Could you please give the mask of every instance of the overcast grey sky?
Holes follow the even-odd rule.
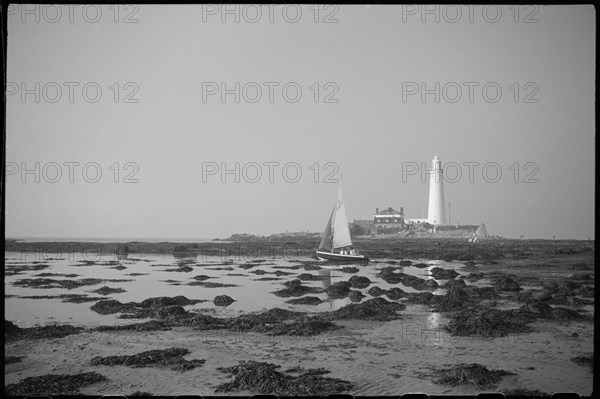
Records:
[[[422,218],[427,210],[428,183],[419,172],[437,154],[446,168],[445,199],[452,204],[452,224],[486,224],[490,234],[511,237],[594,238],[595,137],[594,132],[595,50],[595,13],[592,6],[407,7],[397,6],[301,6],[260,6],[230,6],[231,12],[210,6],[56,6],[17,6],[8,9],[6,236],[29,237],[118,237],[179,238],[224,237],[234,233],[268,234],[287,231],[322,231],[337,195],[337,183],[328,183],[326,177],[342,178],[348,220],[371,218],[376,207],[403,207],[407,217]],[[221,176],[222,165],[232,170],[239,163],[239,184],[234,173]],[[40,171],[22,175],[23,166],[34,171],[38,161]],[[256,176],[257,163],[263,175]]]

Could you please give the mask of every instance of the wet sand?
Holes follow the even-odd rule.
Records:
[[[253,360],[277,364],[284,370],[299,366],[303,368],[325,368],[331,372],[326,376],[351,381],[356,386],[350,393],[356,395],[395,395],[411,392],[434,394],[470,395],[482,391],[473,385],[451,386],[436,384],[418,374],[431,368],[448,367],[461,363],[478,363],[490,369],[502,369],[516,374],[503,377],[493,392],[518,388],[541,391],[550,394],[557,392],[577,392],[583,395],[591,395],[593,374],[590,367],[571,361],[576,357],[593,355],[593,305],[574,307],[586,311],[587,319],[568,321],[536,320],[529,325],[537,331],[530,333],[517,333],[497,338],[453,337],[442,328],[448,321],[448,314],[433,312],[427,305],[407,304],[406,309],[398,312],[402,318],[385,322],[361,320],[335,320],[343,328],[308,337],[273,336],[252,332],[243,333],[220,330],[199,331],[189,327],[176,327],[168,331],[90,331],[57,339],[5,341],[6,356],[21,356],[21,361],[5,365],[5,384],[17,383],[24,378],[52,374],[72,374],[95,371],[108,379],[80,389],[81,393],[90,395],[121,394],[143,391],[159,395],[189,394],[214,395],[217,385],[233,380],[232,376],[221,372],[216,368],[234,366],[241,360]],[[473,272],[485,274],[477,285],[486,287],[494,273],[513,274],[525,290],[539,290],[545,282],[566,280],[588,274],[594,282],[593,254],[588,251],[562,253],[550,244],[543,247],[537,244],[524,251],[518,259],[497,256],[494,262],[474,258],[474,264],[454,263],[455,269],[463,276]],[[206,363],[192,370],[176,371],[164,367],[92,366],[91,359],[97,356],[130,355],[154,349],[164,349],[173,347],[184,348],[190,351],[185,359],[205,359]],[[278,298],[267,291],[265,307],[235,302],[228,308],[217,308],[210,302],[185,307],[191,311],[212,309],[215,316],[231,316],[265,308],[278,307],[310,313],[320,313],[338,309],[350,303],[348,298],[325,302],[317,306],[284,304],[290,298]],[[193,287],[200,290],[192,299],[209,299],[224,292],[239,301],[242,287],[216,288]],[[401,284],[387,285],[362,267],[360,274],[368,277],[373,283],[361,290],[369,300],[368,289],[376,285],[385,289],[400,287],[408,293],[412,289]],[[281,281],[262,282],[274,290],[284,288],[282,284],[302,273],[319,273],[302,269],[292,270],[296,275],[283,276]],[[95,325],[122,324],[126,321],[110,315],[96,315]],[[497,308],[515,308],[521,305],[508,296],[498,301]],[[66,313],[75,306],[86,311],[92,303],[65,304],[56,302]],[[252,279],[261,277],[244,271],[239,262],[232,265],[234,269]],[[338,281],[347,280],[355,274],[339,272]],[[196,266],[188,278],[206,272]],[[323,288],[322,281],[305,282],[309,286]],[[38,272],[29,269],[25,275],[13,278],[29,278]],[[259,392],[239,391],[230,395],[251,395]],[[130,298],[132,291],[109,296]],[[84,287],[81,292],[90,291],[100,286]],[[33,289],[26,289],[18,294],[29,295]],[[37,295],[44,295],[49,290],[36,290]],[[176,285],[170,295],[179,295]],[[386,262],[403,259],[387,257]],[[142,322],[149,319],[137,319],[130,322]],[[122,273],[132,273],[133,266]],[[220,281],[228,281],[223,273]],[[563,248],[574,247],[568,242]],[[154,296],[146,294],[141,300]],[[377,269],[387,266],[382,262]],[[406,297],[396,302],[405,303]]]

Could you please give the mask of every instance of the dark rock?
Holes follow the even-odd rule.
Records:
[[[478,281],[478,280],[483,278],[484,277],[484,273],[470,273],[469,275],[465,277],[467,281],[473,282]]]
[[[429,304],[434,296],[431,292],[420,292],[418,293],[411,293],[407,294],[408,298],[408,302],[414,304]]]
[[[226,295],[219,295],[214,298],[213,303],[217,306],[226,307],[232,304],[232,303],[236,301],[232,298]]]
[[[198,281],[204,281],[211,278],[214,278],[207,275],[199,275],[192,277],[192,278]]]
[[[318,293],[322,291],[322,290],[318,288],[305,286],[301,284],[301,280],[297,279],[284,283],[287,288],[272,292],[277,296],[282,297],[301,296],[310,293]]]
[[[453,280],[449,280],[441,286],[444,288],[460,287],[461,288],[466,287],[466,284],[464,280],[460,279],[457,279]]]
[[[195,282],[191,282],[187,283],[187,285],[192,286],[201,286],[207,288],[219,288],[231,287],[235,287],[239,286],[235,284],[221,283],[215,282],[211,282],[193,281]]]
[[[170,305],[172,306],[167,306],[156,309],[152,312],[152,316],[160,318],[177,317],[186,317],[191,315],[184,308],[178,305]]]
[[[401,281],[405,286],[408,286],[417,290],[424,290],[426,287],[427,280],[422,279],[411,275],[403,275],[403,277]]]
[[[459,275],[455,270],[451,269],[445,269],[438,267],[434,267],[430,272],[432,277],[436,279],[452,279]]]
[[[359,276],[352,276],[349,280],[349,282],[352,288],[358,288],[360,289],[368,287],[371,283],[371,282],[367,277]]]
[[[321,267],[317,265],[311,264],[304,264],[303,266],[304,270],[309,271],[321,270]]]
[[[500,278],[495,280],[494,283],[497,289],[501,291],[518,291],[522,290],[518,283],[514,281],[511,277],[507,276],[503,276]]]
[[[105,286],[104,286],[100,288],[92,291],[91,292],[97,293],[103,295],[108,295],[114,293],[119,293],[126,292],[126,290],[122,288],[113,288]]]
[[[282,270],[276,270],[273,274],[277,276],[291,275],[295,273],[280,271]]]
[[[440,285],[433,279],[428,279],[425,284],[427,288],[436,288]]]
[[[304,281],[319,281],[323,278],[322,277],[315,275],[307,273],[303,273],[299,275],[298,274],[297,279]]]
[[[380,277],[385,281],[390,284],[396,284],[401,283],[405,275],[404,273],[395,272],[396,268],[391,266],[387,266],[387,267],[381,269],[377,275],[378,276]]]
[[[109,299],[100,301],[91,306],[90,309],[95,312],[103,315],[110,314],[126,312],[134,312],[136,309],[135,305],[129,304],[124,304],[116,300]]]
[[[362,293],[362,292],[357,290],[353,290],[349,292],[349,297],[352,302],[359,302],[365,297]]]
[[[393,300],[397,300],[405,296],[405,292],[399,288],[395,287],[391,288],[392,289],[387,290],[386,295],[389,299]]]
[[[5,319],[5,336],[10,336],[19,334],[22,330],[22,329],[10,321],[9,321]]]
[[[136,391],[131,394],[127,396],[153,396],[153,394],[148,392],[142,391]]]
[[[203,300],[193,300],[181,295],[173,297],[156,297],[148,298],[139,303],[140,307],[150,308],[157,307],[169,306],[174,305],[185,306],[203,302]]]
[[[369,294],[374,297],[377,297],[385,294],[387,291],[380,288],[376,286],[372,286],[368,291]]]

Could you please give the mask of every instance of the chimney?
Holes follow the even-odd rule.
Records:
[[[403,207],[400,207],[400,214],[403,215],[404,215],[403,212]]]
[[[376,209],[376,214],[380,213],[379,212],[379,210],[377,207]]]

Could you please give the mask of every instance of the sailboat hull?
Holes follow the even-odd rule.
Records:
[[[334,261],[357,262],[368,262],[369,258],[363,255],[345,255],[337,253],[338,254],[325,251],[321,251],[317,250],[316,253],[317,257],[321,260]]]

